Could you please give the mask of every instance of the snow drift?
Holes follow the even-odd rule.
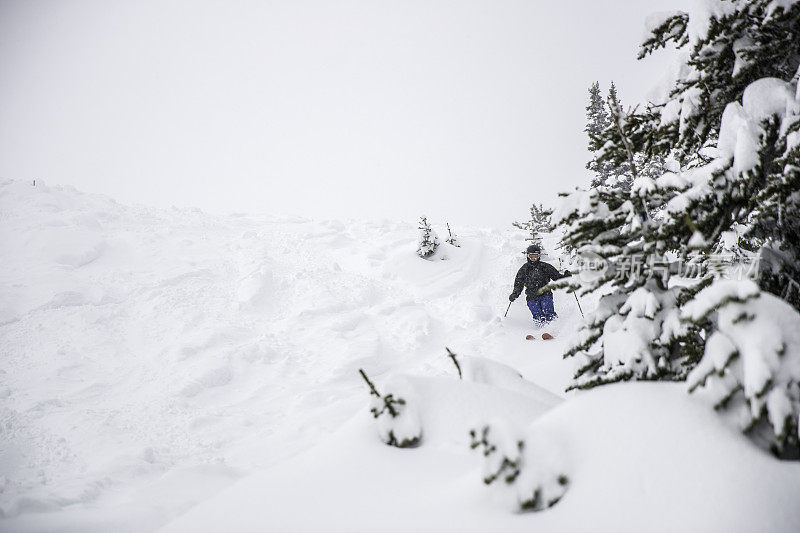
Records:
[[[695,531],[728,533],[736,531],[797,531],[800,526],[800,465],[782,463],[761,452],[678,384],[623,384],[590,391],[562,404],[532,423],[525,432],[550,445],[549,465],[555,460],[569,470],[570,486],[562,500],[549,510],[536,513],[514,512],[514,495],[482,484],[479,454],[451,446],[449,439],[434,439],[416,449],[401,450],[381,444],[366,412],[359,413],[323,445],[284,464],[249,477],[160,530],[164,533],[215,531],[388,531],[569,531],[660,532]],[[530,417],[536,418],[536,402],[498,392],[494,408],[501,412],[527,408]],[[450,403],[448,419],[452,427],[470,424],[455,400]],[[473,390],[462,388],[460,400],[471,401]],[[430,388],[447,391],[458,388],[455,380],[448,386]],[[441,397],[420,408],[442,410],[434,405]]]

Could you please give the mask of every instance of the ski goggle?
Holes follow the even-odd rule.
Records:
[[[538,253],[531,253],[527,254],[528,258],[532,259],[536,259],[540,257],[540,254]]]

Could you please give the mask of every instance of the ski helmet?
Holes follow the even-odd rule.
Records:
[[[533,254],[531,253],[539,254],[541,253],[541,249],[539,245],[537,244],[533,244],[529,246],[528,246],[525,253],[528,254]]]

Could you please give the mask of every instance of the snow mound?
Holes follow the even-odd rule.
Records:
[[[462,356],[460,360],[463,368],[463,376],[465,380],[488,385],[529,396],[545,407],[552,407],[561,402],[561,398],[541,387],[523,378],[519,372],[510,366],[486,358],[471,356]]]
[[[524,434],[535,436],[531,459],[544,470],[557,463],[569,471],[569,488],[556,505],[540,513],[513,513],[506,498],[482,482],[483,472],[475,452],[449,446],[443,441],[405,450],[385,446],[375,437],[369,415],[363,411],[318,447],[279,466],[248,477],[161,529],[162,533],[217,531],[368,531],[585,531],[590,519],[592,531],[641,532],[701,531],[705,532],[758,531],[792,532],[800,529],[800,509],[795,504],[800,498],[800,465],[780,462],[752,446],[745,438],[729,428],[700,400],[687,395],[680,384],[623,384],[592,390],[559,405],[528,424]],[[445,390],[435,399],[474,402],[473,390],[452,379],[448,383],[431,381],[426,389],[433,400],[434,390]],[[495,404],[525,410],[530,400],[520,395],[514,404],[504,395]],[[450,403],[450,416],[457,418],[458,403]],[[421,413],[433,405],[423,398]]]
[[[421,446],[436,446],[463,449],[468,446],[470,429],[484,425],[489,421],[501,417],[510,420],[519,425],[523,425],[545,412],[562,400],[533,384],[523,385],[524,379],[517,374],[513,380],[501,379],[503,383],[515,383],[510,387],[500,387],[485,383],[442,377],[426,377],[395,373],[378,383],[377,388],[381,395],[392,394],[395,399],[403,398],[405,404],[400,406],[401,414],[394,420],[388,416],[380,416],[377,420],[378,434],[383,442],[390,442],[387,437],[389,429],[395,430],[397,437],[423,435]],[[512,369],[504,365],[491,366],[487,360],[467,367],[472,368],[479,365],[495,370]],[[376,398],[371,396],[371,407],[376,408]],[[377,402],[381,408],[383,403]]]

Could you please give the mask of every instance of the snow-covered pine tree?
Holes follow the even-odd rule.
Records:
[[[800,416],[800,349],[796,348],[800,291],[796,297],[790,293],[800,276],[800,69],[800,1],[735,0],[704,2],[696,14],[673,13],[652,26],[652,35],[642,46],[641,58],[671,41],[684,50],[685,62],[666,102],[626,114],[607,134],[600,159],[633,161],[631,154],[674,156],[680,168],[659,177],[636,176],[629,196],[615,203],[597,194],[576,196],[559,218],[568,224],[571,240],[611,261],[625,257],[625,249],[639,245],[643,254],[643,273],[657,279],[653,267],[667,253],[673,260],[664,269],[659,293],[639,294],[638,303],[647,303],[638,335],[627,335],[625,342],[639,343],[638,353],[659,349],[669,370],[677,363],[691,372],[691,387],[721,387],[719,406],[741,412],[742,428],[765,439],[778,455],[800,457],[797,421]],[[628,305],[642,283],[610,283],[611,292],[584,328],[573,352],[589,354],[577,386],[608,382],[614,377],[644,378],[636,358],[619,362],[614,349],[622,343],[617,334],[636,305]],[[747,280],[726,280],[709,267],[710,250],[718,249],[726,234],[744,225],[753,242],[760,242],[757,285]],[[664,207],[655,226],[642,217],[646,232],[634,232],[622,241],[616,237],[632,227],[633,220],[623,219],[620,205],[629,202],[634,210],[641,199],[645,213],[659,200]],[[688,260],[696,260],[700,276],[688,284],[684,275],[675,283],[668,282]],[[766,338],[757,332],[779,315],[781,319]],[[683,373],[670,371],[658,378],[680,377]],[[659,319],[666,303],[675,309]]]
[[[577,191],[567,196],[554,218],[565,230],[562,240],[566,247],[574,248],[586,263],[594,263],[592,271],[583,270],[579,279],[571,278],[555,284],[582,293],[601,292],[598,309],[583,322],[564,356],[582,354],[586,361],[577,371],[572,388],[586,388],[627,379],[683,379],[691,366],[692,357],[679,349],[682,341],[664,333],[671,332],[679,326],[676,289],[669,288],[670,265],[658,240],[659,221],[654,221],[650,214],[654,206],[663,205],[666,198],[639,178],[625,115],[612,92],[608,102],[610,117],[618,132],[607,143],[606,150],[613,146],[618,150],[614,155],[626,157],[634,186],[630,190],[622,180],[609,182],[587,191]]]
[[[513,226],[523,230],[527,233],[526,240],[531,242],[531,244],[537,244],[542,245],[542,234],[550,232],[553,230],[551,219],[553,211],[544,207],[541,203],[539,204],[533,203],[530,209],[530,219],[524,222],[512,222]]]
[[[584,130],[587,134],[589,138],[588,150],[593,153],[592,159],[586,164],[586,168],[594,173],[590,186],[595,187],[604,184],[608,179],[616,175],[611,165],[607,162],[598,162],[595,154],[597,146],[594,140],[601,138],[602,134],[608,126],[609,122],[608,114],[605,103],[600,91],[599,82],[595,81],[589,89],[589,103],[586,108],[587,125]]]
[[[669,163],[676,163],[668,157],[662,154],[645,154],[640,152],[635,154],[634,158],[637,169],[637,175],[648,178],[653,181],[659,178],[666,172],[671,169],[675,171],[680,169],[679,165],[676,166]],[[651,211],[651,215],[656,213]],[[655,206],[656,209],[661,206]]]
[[[630,189],[636,176],[642,174],[644,169],[650,166],[650,157],[638,152],[634,149],[632,153],[628,153],[625,143],[633,145],[633,140],[623,141],[620,124],[622,124],[626,136],[631,136],[635,130],[625,127],[635,114],[635,110],[625,110],[618,95],[617,89],[613,81],[609,89],[606,104],[609,119],[606,128],[594,140],[595,159],[598,165],[604,165],[612,170],[611,174],[604,184],[627,193]],[[612,140],[612,146],[607,143]],[[632,168],[633,164],[637,168]]]
[[[800,315],[789,304],[773,295],[761,291],[753,281],[721,280],[710,285],[684,306],[682,310],[683,318],[690,322],[708,321],[711,333],[705,343],[703,359],[688,376],[689,391],[704,388],[713,398],[717,409],[735,409],[741,428],[778,455],[787,458],[800,459],[799,427],[800,403]]]
[[[614,161],[601,157],[605,140],[608,136],[607,130],[614,127],[606,103],[600,94],[599,83],[595,82],[589,90],[590,102],[586,109],[587,113],[587,125],[584,130],[589,138],[589,149],[593,154],[592,159],[587,163],[586,168],[595,174],[591,181],[591,188],[612,185],[620,181],[620,185],[625,188],[630,188],[630,169],[626,160]],[[608,98],[619,102],[616,87],[612,80],[608,93]]]
[[[586,108],[587,125],[584,130],[589,137],[591,143],[591,138],[599,137],[601,133],[605,130],[609,122],[608,114],[606,108],[605,102],[601,94],[599,82],[595,81],[589,89],[589,103]]]
[[[421,216],[419,230],[420,230],[418,243],[417,254],[420,258],[427,259],[434,255],[440,244],[438,236],[428,222],[426,216]]]

